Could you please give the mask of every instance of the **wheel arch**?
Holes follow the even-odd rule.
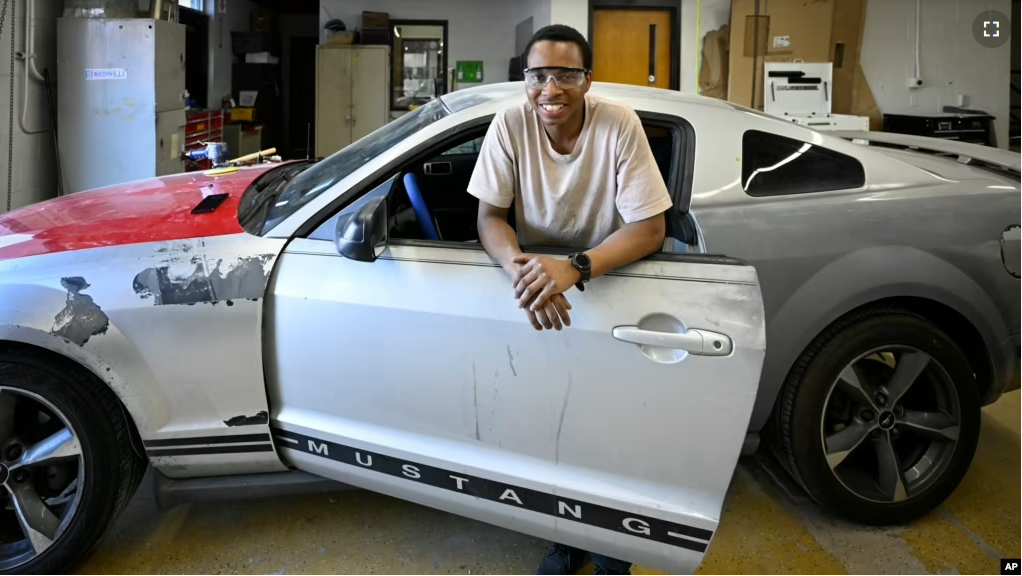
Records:
[[[131,387],[113,368],[74,343],[69,343],[46,332],[30,327],[0,324],[0,347],[37,355],[43,357],[57,365],[68,370],[76,370],[93,378],[102,383],[104,388],[116,399],[127,422],[133,450],[141,457],[148,460],[141,436],[143,428],[151,423],[153,415],[142,400],[136,395],[130,393]]]
[[[749,428],[753,432],[760,432],[769,420],[784,383],[796,361],[808,345],[830,325],[843,316],[865,307],[881,305],[898,306],[920,315],[940,326],[963,350],[976,372],[984,404],[998,398],[1000,390],[995,385],[997,343],[1008,337],[1008,329],[989,295],[971,278],[955,266],[933,254],[916,248],[901,246],[868,247],[851,253],[830,263],[812,276],[790,295],[767,322],[768,353],[765,360],[758,394]]]

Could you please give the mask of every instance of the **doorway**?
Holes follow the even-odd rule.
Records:
[[[289,81],[288,152],[287,159],[297,159],[314,157],[313,143],[315,142],[316,70],[318,37],[292,37],[290,43]]]
[[[405,111],[412,110],[432,100],[441,96],[447,92],[447,67],[449,47],[447,45],[448,25],[446,20],[392,20],[393,31],[392,40],[392,60],[391,67],[392,76],[391,111]]]
[[[641,6],[621,0],[590,0],[590,42],[594,52],[593,75],[594,81],[628,84],[678,90],[680,84],[679,64],[680,50],[680,20],[677,0],[648,0]]]
[[[185,84],[194,108],[205,108],[209,105],[207,101],[208,83],[208,41],[209,17],[201,12],[180,5],[178,12],[179,23],[185,26],[185,52],[186,56],[185,69]]]

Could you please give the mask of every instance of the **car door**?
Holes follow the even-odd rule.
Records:
[[[334,234],[337,219],[344,218],[347,239],[374,238],[387,220],[364,212],[374,199],[386,196],[398,178],[397,174],[307,236],[291,241],[278,261],[266,310],[267,366],[274,441],[284,459],[300,470],[539,537],[671,572],[689,573],[698,566],[715,533],[755,400],[765,347],[762,301],[755,269],[727,257],[661,253],[591,281],[584,292],[570,290],[572,325],[562,331],[535,331],[515,302],[509,279],[477,243],[390,239],[388,245],[371,248],[375,261],[360,261],[340,255]],[[377,232],[357,231],[359,221],[373,226]],[[564,251],[532,250],[563,257]]]

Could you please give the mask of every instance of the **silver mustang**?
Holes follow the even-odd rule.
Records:
[[[653,89],[595,84],[593,91],[637,110],[674,201],[663,251],[569,293],[574,323],[563,331],[536,332],[516,305],[509,280],[477,242],[475,198],[464,192],[492,115],[525,99],[520,83],[457,91],[425,105],[326,159],[168,176],[58,198],[0,216],[0,572],[61,573],[83,557],[130,499],[147,467],[155,468],[157,497],[167,506],[187,498],[271,494],[349,484],[515,530],[672,572],[693,572],[713,539],[738,456],[757,450],[761,435],[788,472],[824,507],[863,522],[905,522],[930,511],[953,491],[970,464],[977,442],[981,406],[1019,386],[1019,157],[1001,151],[958,143],[881,134],[828,135],[720,101]],[[581,246],[530,248],[562,256]]]

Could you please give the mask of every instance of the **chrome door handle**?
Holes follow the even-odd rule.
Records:
[[[710,331],[697,329],[690,329],[682,333],[645,330],[635,326],[620,326],[613,329],[612,334],[614,338],[622,341],[640,345],[685,351],[693,355],[712,356],[726,356],[731,354],[733,350],[733,342],[728,336]]]

